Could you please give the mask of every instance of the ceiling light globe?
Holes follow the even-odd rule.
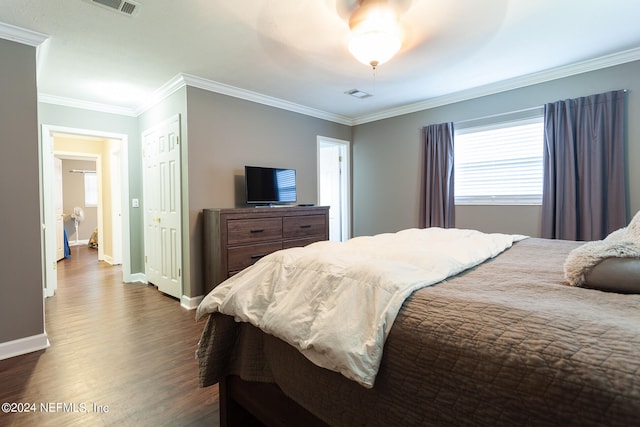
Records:
[[[401,40],[398,34],[394,32],[376,31],[369,31],[365,32],[352,34],[349,46],[349,50],[354,57],[359,61],[367,65],[376,66],[382,64],[392,58],[399,50],[401,46]]]
[[[374,68],[390,59],[398,52],[402,45],[401,32],[396,12],[386,1],[378,0],[362,1],[360,8],[355,11],[350,18],[349,25],[351,32],[351,38],[348,49],[357,60]]]

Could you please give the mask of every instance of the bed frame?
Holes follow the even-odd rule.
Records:
[[[285,395],[276,384],[245,381],[236,376],[227,376],[219,382],[220,422],[221,427],[281,427],[292,426],[327,427],[329,426],[307,411]]]

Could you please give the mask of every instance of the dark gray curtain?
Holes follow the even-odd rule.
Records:
[[[423,137],[423,150],[419,218],[419,228],[432,227],[440,227],[449,228],[455,226],[454,181],[454,127],[452,122],[427,126],[422,129]]]
[[[569,240],[600,240],[613,231],[626,225],[627,203],[625,177],[624,145],[625,93],[623,90],[546,104],[544,114],[544,176],[542,210],[542,237]]]

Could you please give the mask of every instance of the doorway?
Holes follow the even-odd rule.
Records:
[[[318,205],[330,206],[329,217],[329,235],[331,241],[344,241],[350,238],[350,166],[350,142],[326,137],[317,136],[318,178]]]
[[[62,235],[68,246],[89,245],[95,231],[104,228],[99,226],[98,215],[101,223],[105,208],[102,198],[98,197],[99,190],[98,185],[101,181],[103,175],[98,170],[97,164],[101,162],[101,157],[84,156],[80,153],[55,150],[54,154],[56,163],[60,162],[60,167],[56,167],[57,181],[61,182],[56,188],[56,198],[58,202],[56,215],[57,219],[56,227],[63,227],[57,231],[58,239]],[[98,252],[96,249],[96,260],[105,258],[103,249],[102,256],[98,257]],[[92,248],[97,249],[99,245],[95,244]],[[57,241],[59,247],[63,242]],[[59,252],[56,257],[61,260]]]
[[[44,297],[53,296],[57,287],[57,230],[55,177],[55,156],[96,157],[96,175],[100,177],[97,192],[103,206],[99,209],[97,222],[98,258],[113,264],[122,264],[123,282],[130,281],[129,246],[129,216],[128,209],[121,209],[128,206],[128,135],[47,125],[42,125],[42,134],[40,150],[41,166],[41,205],[44,229],[43,254],[45,264],[44,273]],[[61,138],[68,141],[56,150],[56,141]],[[101,179],[115,174],[118,178]],[[110,248],[104,253],[105,247]],[[99,148],[98,141],[102,144]]]

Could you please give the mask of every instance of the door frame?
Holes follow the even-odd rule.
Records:
[[[64,233],[64,220],[63,215],[64,205],[63,200],[64,196],[63,187],[63,173],[62,169],[63,165],[63,160],[54,154],[54,166],[55,182],[54,186],[55,196],[56,222],[56,260],[59,261],[63,259],[66,255],[66,247]]]
[[[120,191],[122,227],[121,239],[122,255],[122,266],[123,282],[132,282],[130,259],[130,225],[128,203],[129,198],[128,135],[124,134],[46,124],[42,124],[40,142],[40,167],[41,187],[40,202],[43,234],[42,247],[44,270],[44,297],[53,296],[57,287],[57,272],[55,222],[55,203],[53,195],[54,170],[53,166],[54,160],[53,138],[54,133],[70,134],[116,140],[120,140]]]
[[[99,231],[103,229],[104,214],[102,199],[103,192],[102,179],[102,155],[91,153],[76,151],[71,151],[71,152],[60,150],[59,151],[54,149],[54,156],[63,160],[77,160],[94,162],[95,166],[97,181],[97,220],[96,224]],[[98,233],[98,260],[105,260],[103,243],[104,237],[103,233]]]
[[[321,170],[322,166],[320,153],[323,147],[330,146],[339,146],[343,157],[342,162],[341,187],[342,199],[340,216],[342,229],[341,232],[342,240],[348,240],[351,236],[351,193],[350,189],[351,185],[351,162],[350,158],[351,148],[351,143],[350,141],[321,136],[317,136],[317,191],[318,203],[320,203],[321,185]]]

